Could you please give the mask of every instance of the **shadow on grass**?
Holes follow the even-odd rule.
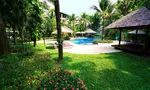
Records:
[[[0,70],[0,86],[2,90],[13,90],[11,89],[20,90],[24,90],[22,89],[29,90],[33,89],[35,90],[37,86],[38,87],[42,80],[49,76],[49,73],[52,72],[53,68],[55,67],[54,62],[51,58],[49,53],[42,51],[40,50],[41,49],[37,50],[35,54],[31,55],[32,56],[22,57],[21,55],[15,54],[8,55],[6,58],[1,59],[1,62],[2,66]],[[38,52],[39,51],[41,52]]]
[[[93,90],[134,90],[146,90],[150,89],[150,80],[147,78],[150,78],[150,61],[142,57],[138,56],[131,55],[126,53],[110,53],[112,54],[107,54],[96,56],[97,60],[95,60],[91,58],[93,61],[85,60],[74,61],[73,59],[68,56],[67,58],[64,58],[64,62],[62,64],[63,69],[70,70],[72,71],[85,82],[85,86],[86,85],[88,89]]]
[[[116,87],[118,87],[118,89],[135,89],[133,90],[137,89],[144,90],[150,89],[150,80],[146,79],[149,78],[150,78],[150,60],[149,62],[148,58],[144,58],[144,57],[131,54],[127,53],[114,53],[110,54],[106,54],[105,59],[109,60],[115,65],[116,69],[111,70],[107,69],[109,70],[105,70],[102,72],[103,74],[104,75],[100,74],[101,78],[103,78],[104,82],[102,83],[109,82],[110,82],[108,86],[111,86],[111,88]],[[110,77],[108,79],[108,81],[106,77]]]

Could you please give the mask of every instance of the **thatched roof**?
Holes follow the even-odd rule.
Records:
[[[87,33],[97,33],[95,31],[91,29],[88,29],[84,32]]]
[[[74,31],[69,28],[65,26],[62,26],[61,29],[62,33],[74,33],[72,32]],[[52,34],[57,34],[57,30],[56,29],[53,33],[52,31]]]
[[[86,32],[76,32],[76,34],[84,34]]]
[[[150,26],[150,10],[145,7],[142,7],[138,9],[137,10],[132,12],[118,20],[107,26],[106,28],[114,28],[115,29],[120,28],[124,28],[139,27],[146,26]]]

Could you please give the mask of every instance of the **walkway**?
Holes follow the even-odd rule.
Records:
[[[63,51],[65,52],[79,54],[97,54],[106,53],[121,52],[120,50],[115,49],[110,45],[114,45],[118,44],[118,41],[114,41],[113,43],[105,43],[107,44],[104,43],[96,45],[92,44],[84,45],[80,45],[74,44],[70,41],[64,41],[64,47]],[[57,41],[46,40],[46,43],[54,43]],[[38,43],[43,43],[43,41],[38,41]]]
[[[68,49],[64,49],[64,52],[66,52],[78,54],[97,54],[106,53],[121,52],[120,50],[115,49],[112,47],[110,46],[115,43],[110,43],[112,44],[104,44],[92,45],[94,44],[90,45],[74,45],[74,47]]]

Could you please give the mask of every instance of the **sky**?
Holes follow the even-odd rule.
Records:
[[[86,13],[89,14],[94,14],[95,11],[89,8],[93,5],[99,6],[98,5],[98,0],[59,0],[60,6],[60,11],[65,13],[69,15],[74,14],[77,16],[81,15],[84,11]],[[117,1],[118,0],[109,0],[113,3]],[[51,5],[50,3],[49,5]]]

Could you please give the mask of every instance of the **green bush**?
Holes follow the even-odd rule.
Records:
[[[55,65],[54,67],[54,62],[51,57],[49,52],[45,51],[37,51],[32,55],[31,56],[32,52],[26,52],[11,54],[6,56],[0,57],[0,90],[36,90],[36,89],[44,78],[49,76],[49,73],[52,72],[53,72]],[[36,49],[38,48],[33,48]]]
[[[39,89],[50,90],[87,90],[87,89],[84,84],[82,80],[79,78],[78,78],[72,74],[73,73],[69,71],[65,71],[61,69],[59,70],[55,73],[51,73],[50,76],[52,76],[48,79],[50,80],[48,80],[44,83],[42,83]]]
[[[110,40],[94,40],[93,43],[112,43],[114,41]]]
[[[11,45],[10,47],[10,51],[14,53],[16,53],[30,50],[32,46],[30,45],[24,44],[23,46],[19,44],[17,45]]]
[[[46,46],[46,49],[55,49],[54,45],[50,46]]]

